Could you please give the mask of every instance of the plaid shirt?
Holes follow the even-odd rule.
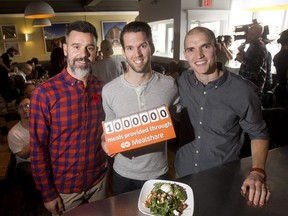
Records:
[[[245,54],[244,59],[242,63],[239,71],[239,75],[240,75],[247,79],[251,81],[256,85],[257,85],[260,91],[261,91],[265,82],[267,69],[267,58],[268,52],[264,43],[259,42],[259,43],[250,44]]]
[[[102,150],[101,143],[102,127],[101,123],[104,118],[104,112],[102,108],[101,94],[102,88],[104,83],[93,76],[89,76],[86,88],[82,82],[74,78],[64,69],[61,73],[41,84],[36,87],[31,97],[30,120],[30,133],[31,137],[30,142],[32,172],[34,177],[37,188],[41,191],[44,202],[48,202],[59,196],[59,193],[78,193],[86,190],[100,181],[104,176],[107,170],[106,164],[107,160],[107,154]]]

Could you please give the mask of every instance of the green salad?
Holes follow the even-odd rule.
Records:
[[[156,214],[154,215],[173,216],[177,216],[181,215],[188,205],[184,202],[187,200],[187,194],[184,188],[174,183],[173,184],[164,182],[163,183],[159,182],[161,183],[156,183],[155,182],[154,187],[150,193],[147,197],[145,201],[145,206],[150,209],[151,213]]]

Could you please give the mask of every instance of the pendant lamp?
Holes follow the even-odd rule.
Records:
[[[50,18],[55,16],[55,13],[52,7],[47,3],[43,1],[32,2],[27,5],[25,9],[24,16],[25,18],[34,19]]]
[[[45,18],[41,19],[34,19],[32,23],[32,26],[35,27],[44,27],[51,26],[51,23],[49,19]]]

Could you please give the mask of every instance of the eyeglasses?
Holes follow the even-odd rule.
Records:
[[[30,104],[25,104],[21,106],[19,106],[18,105],[17,110],[24,110],[25,108],[28,109],[30,108]]]

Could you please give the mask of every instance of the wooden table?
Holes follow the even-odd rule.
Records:
[[[270,150],[267,161],[266,170],[268,177],[267,182],[272,195],[270,201],[262,207],[256,207],[248,206],[245,200],[240,193],[241,186],[251,166],[251,157],[245,158],[240,161],[234,162],[204,171],[199,173],[186,176],[175,180],[190,185],[193,191],[194,197],[194,211],[193,216],[284,216],[288,215],[288,207],[287,203],[288,191],[288,146],[284,146],[276,149]],[[137,205],[140,189],[98,201],[82,205],[69,211],[64,214],[66,216],[131,216],[143,215],[138,209]]]
[[[0,145],[0,180],[2,180],[6,179],[11,160],[11,152],[8,146],[9,145],[3,144],[5,145]]]

